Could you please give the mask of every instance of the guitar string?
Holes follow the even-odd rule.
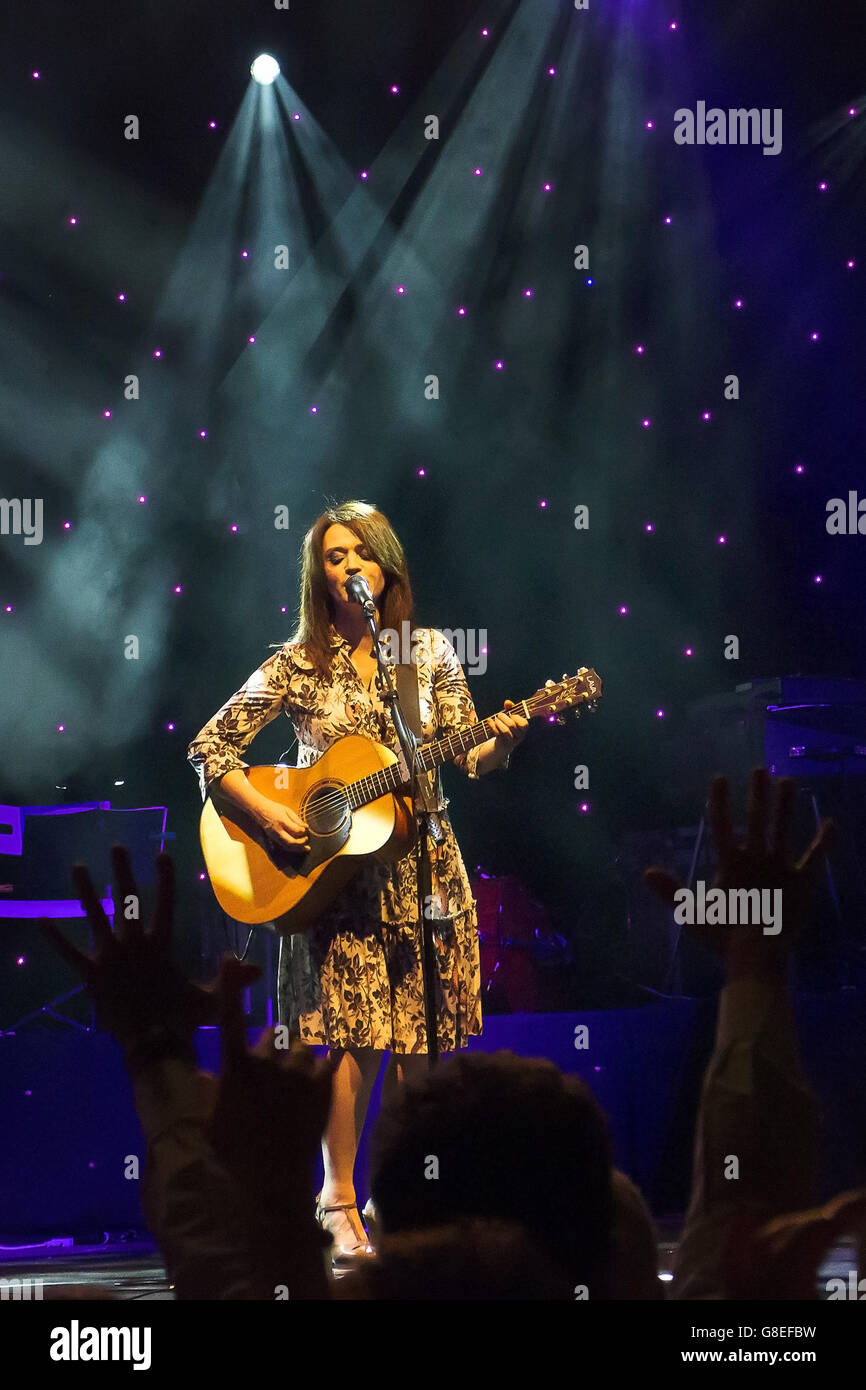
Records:
[[[330,793],[315,804],[317,809],[336,809],[345,800],[356,809],[393,789],[388,784],[398,768],[398,764],[391,764],[387,767],[378,769],[375,773],[366,775],[354,783]],[[423,763],[427,750],[436,750],[457,740],[460,747],[464,738],[473,735],[472,746],[477,746],[478,741],[474,736],[476,730],[481,729],[490,736],[487,725],[492,716],[464,730],[455,732],[432,744],[424,745],[418,750]],[[528,715],[530,706],[534,705],[536,696],[521,702]],[[364,788],[365,797],[359,801],[354,794]],[[549,692],[537,698],[542,702],[549,698]],[[423,767],[422,771],[433,771],[438,764],[434,763],[431,768]],[[589,692],[582,692],[579,698],[585,700]],[[448,756],[453,756],[453,750],[449,747]],[[367,797],[366,790],[376,794]],[[378,790],[380,779],[385,784]]]
[[[379,778],[385,780],[382,790],[375,795],[357,802],[356,809],[393,789],[386,784],[398,768],[398,764],[391,764],[387,767],[378,769],[375,773],[366,775],[354,783],[330,793],[315,803],[316,811],[335,810],[345,801],[352,807],[354,799],[353,792],[362,788],[376,793]],[[418,751],[423,765],[427,750],[436,750],[457,741],[458,751],[464,751],[463,740],[472,735],[471,747],[477,746],[479,741],[474,735],[480,728],[489,739],[492,733],[486,728],[491,719],[498,716],[491,716],[463,730],[452,733],[432,744],[422,745]],[[541,703],[550,698],[549,691],[541,695],[520,702],[528,716],[537,701]],[[437,765],[435,761],[432,767],[422,767],[422,771],[434,771]],[[447,757],[454,756],[455,751],[449,747]],[[584,700],[589,692],[582,692],[578,698]]]
[[[374,773],[366,775],[354,783],[330,793],[315,803],[315,810],[335,809],[344,801],[348,801],[351,806],[357,798],[352,794],[363,788],[377,794],[357,801],[356,810],[367,801],[377,799],[379,795],[384,795],[391,789],[387,784],[387,778],[392,778],[399,769],[399,764],[391,764],[384,768],[380,768]],[[458,733],[451,734],[431,745],[424,745],[418,750],[423,763],[425,756],[425,749],[438,749],[456,739],[461,741],[464,736],[474,735],[476,729],[482,729],[486,736],[484,740],[472,739],[471,746],[477,746],[478,742],[485,741],[490,734],[486,727],[489,720],[484,720]],[[377,788],[377,779],[383,779],[386,783],[379,792]],[[435,762],[432,767],[423,767],[422,771],[434,771],[437,764]],[[463,750],[458,742],[459,752]],[[449,756],[453,751],[449,748]]]

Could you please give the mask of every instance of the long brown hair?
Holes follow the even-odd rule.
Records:
[[[322,548],[324,534],[334,524],[344,525],[362,541],[385,575],[385,588],[378,604],[381,626],[402,633],[401,622],[412,622],[413,600],[406,559],[401,545],[387,517],[372,504],[355,500],[331,506],[317,518],[305,536],[300,555],[300,599],[298,625],[290,641],[303,645],[307,656],[322,676],[328,673],[332,657],[330,625],[334,616],[334,607],[325,576]]]

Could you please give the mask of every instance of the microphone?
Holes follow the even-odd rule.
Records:
[[[360,604],[366,613],[374,612],[375,605],[371,591],[366,580],[361,575],[353,575],[346,580],[345,587],[349,599]]]

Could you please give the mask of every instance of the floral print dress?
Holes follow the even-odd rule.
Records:
[[[370,1048],[405,1054],[426,1054],[427,1046],[418,924],[415,850],[395,863],[382,865],[370,857],[308,933],[281,937],[278,986],[279,1019],[306,1044],[327,1044],[331,1049]],[[248,766],[240,757],[260,729],[284,711],[292,722],[298,741],[298,766],[310,766],[337,738],[358,733],[399,752],[399,743],[389,713],[374,686],[367,690],[350,658],[351,645],[331,627],[332,659],[329,681],[322,680],[300,646],[288,643],[260,666],[189,744],[188,756],[199,776],[203,796],[227,771]],[[444,1053],[468,1046],[468,1037],[481,1033],[480,968],[476,907],[463,861],[447,815],[447,800],[439,800],[442,843],[432,848],[433,934],[438,971],[436,981],[438,1048]],[[420,713],[425,741],[476,722],[477,717],[460,662],[447,638],[435,629],[420,629],[416,646]],[[476,777],[477,748],[453,760],[471,777]]]

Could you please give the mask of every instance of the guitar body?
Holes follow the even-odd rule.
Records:
[[[361,736],[351,735],[338,740],[310,768],[296,769],[284,766],[257,766],[244,770],[250,785],[267,798],[288,807],[309,824],[310,851],[293,851],[270,839],[251,816],[217,790],[205,801],[200,824],[201,843],[210,881],[220,906],[235,920],[252,925],[272,922],[281,935],[309,930],[370,854],[386,863],[401,858],[411,849],[415,836],[415,819],[409,800],[391,792],[355,809],[349,808],[346,787],[397,762],[394,752]]]
[[[313,766],[301,770],[282,766],[258,766],[244,770],[250,785],[264,796],[293,810],[309,827],[310,850],[293,850],[269,838],[253,818],[217,789],[205,802],[200,823],[201,844],[213,891],[227,915],[249,925],[272,924],[281,935],[309,931],[370,854],[387,863],[405,857],[415,841],[415,814],[401,778],[396,755],[390,749],[356,734],[337,740]],[[583,704],[593,711],[602,692],[601,680],[593,669],[581,668],[575,676],[547,682],[532,696],[509,708],[527,718],[554,718],[562,724],[564,710],[579,714]],[[417,750],[416,763],[422,774],[493,737],[497,727],[488,719],[455,731]]]

